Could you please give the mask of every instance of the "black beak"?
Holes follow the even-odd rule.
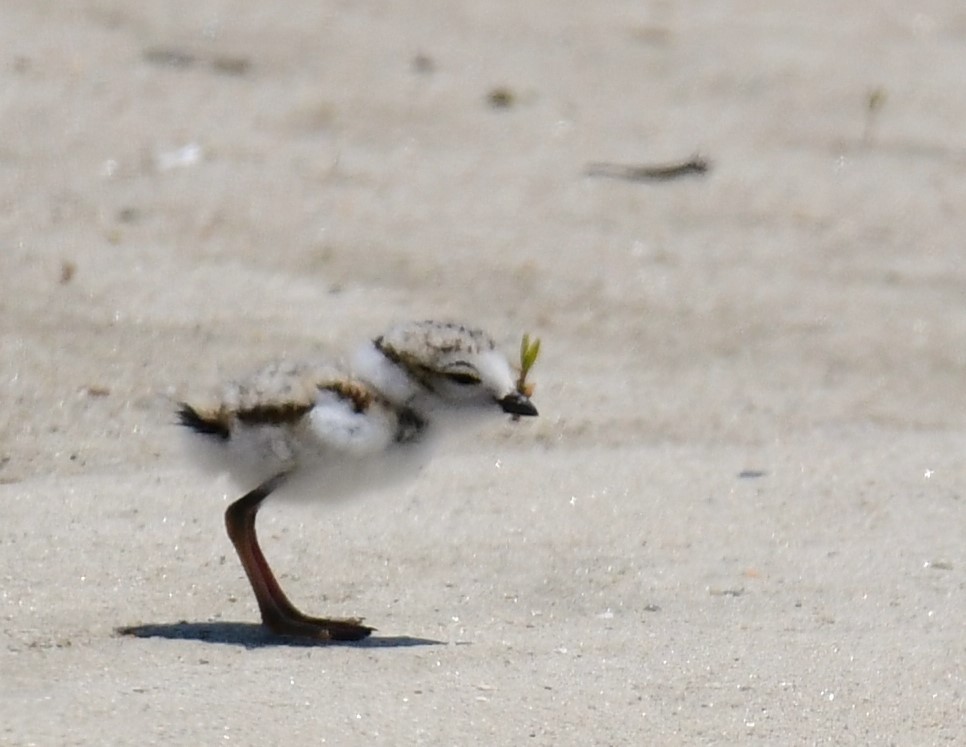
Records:
[[[537,416],[538,412],[528,397],[516,391],[497,401],[504,411],[509,414],[519,416]]]

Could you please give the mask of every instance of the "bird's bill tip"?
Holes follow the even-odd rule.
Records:
[[[511,415],[524,416],[538,416],[538,411],[527,396],[519,392],[514,392],[497,401],[503,410],[503,411]]]

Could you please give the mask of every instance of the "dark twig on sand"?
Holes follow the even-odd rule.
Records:
[[[585,169],[585,174],[589,176],[614,178],[630,181],[665,181],[691,175],[703,175],[711,168],[708,160],[700,156],[694,156],[686,160],[667,164],[649,165],[631,165],[603,162],[589,164]]]

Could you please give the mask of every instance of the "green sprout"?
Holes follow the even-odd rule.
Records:
[[[520,352],[520,373],[516,384],[518,392],[528,397],[532,396],[535,386],[533,383],[527,382],[527,377],[531,369],[537,360],[540,350],[540,339],[537,338],[532,341],[528,333],[524,333],[521,343]]]

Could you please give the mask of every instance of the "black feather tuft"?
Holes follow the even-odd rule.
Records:
[[[217,418],[205,417],[189,404],[180,403],[178,411],[178,418],[180,424],[200,434],[211,436],[227,442],[230,437],[230,431],[226,423]]]

